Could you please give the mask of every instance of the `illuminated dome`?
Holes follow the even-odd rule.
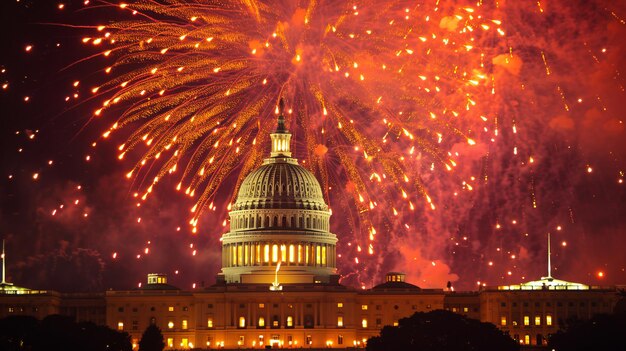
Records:
[[[285,129],[283,113],[283,104],[281,99],[277,129],[271,135],[271,152],[260,167],[252,172],[243,180],[234,205],[229,213],[230,221],[230,231],[222,236],[222,273],[217,277],[228,283],[258,283],[275,285],[297,283],[327,283],[336,281],[335,254],[336,235],[329,232],[330,211],[324,199],[320,184],[313,174],[298,164],[297,160],[291,157],[290,144],[291,134]]]
[[[287,209],[304,209],[327,210],[319,183],[313,174],[298,164],[295,159],[278,157],[266,159],[262,166],[248,175],[242,183],[233,210],[276,208]]]

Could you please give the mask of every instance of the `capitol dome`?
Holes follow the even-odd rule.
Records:
[[[336,235],[329,232],[330,211],[324,199],[320,184],[312,173],[298,164],[297,160],[291,157],[290,144],[291,134],[285,129],[283,113],[283,104],[281,99],[277,129],[271,135],[271,152],[260,167],[246,176],[241,185],[236,200],[229,213],[230,221],[230,231],[222,236],[222,273],[217,277],[228,283],[255,283],[270,284],[313,283],[328,283],[336,280],[335,255]]]

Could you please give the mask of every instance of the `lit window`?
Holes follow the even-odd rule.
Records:
[[[289,262],[292,263],[295,261],[295,249],[294,245],[290,245],[289,248]]]
[[[469,311],[468,307],[463,307],[463,312],[466,313]]]
[[[529,345],[530,343],[530,334],[529,336],[528,334],[524,336],[524,344]]]
[[[337,303],[337,307],[340,308],[344,307],[343,306],[343,304],[344,303],[341,302]]]
[[[272,262],[276,263],[277,261],[278,263],[278,245],[273,245],[272,248]]]
[[[502,316],[501,319],[501,326],[506,326],[507,324],[507,320],[506,316]]]
[[[180,346],[184,348],[185,348],[189,347],[189,342],[188,338],[182,338]]]
[[[124,330],[124,324],[121,320],[119,323],[118,321],[117,329],[121,331],[122,330]]]
[[[552,317],[551,315],[547,315],[546,318],[546,325],[548,326],[552,326]]]
[[[173,306],[169,306],[168,309],[169,312],[173,312],[174,311],[174,307]]]
[[[287,327],[293,327],[293,318],[292,316],[288,316],[287,319]]]
[[[263,307],[264,309],[264,303],[260,303],[259,302],[258,307],[262,309]]]
[[[175,326],[174,325],[173,321],[169,321],[168,324],[168,328],[171,329]]]
[[[368,305],[362,305],[361,308],[363,310],[368,310]]]
[[[368,323],[367,319],[363,318],[362,321],[362,328],[367,328],[368,324]]]
[[[537,326],[541,325],[541,317],[539,316],[535,316],[535,325]]]
[[[286,262],[287,260],[287,249],[286,245],[282,245],[280,246],[281,258],[281,262]]]
[[[524,316],[524,326],[529,326],[530,324],[530,320],[529,316]]]
[[[243,317],[239,317],[239,328],[245,328],[246,326],[246,324],[245,317],[241,316]]]
[[[270,246],[266,244],[265,246],[264,244],[264,262],[269,262],[270,260]]]
[[[258,322],[258,327],[265,327],[265,321],[264,317],[259,317]]]
[[[173,348],[174,346],[174,339],[172,338],[167,338],[167,345],[169,348]]]
[[[343,343],[343,335],[338,335],[337,344],[342,345]]]
[[[245,336],[241,335],[239,337],[238,344],[239,346],[243,346],[245,343]]]
[[[182,329],[188,329],[188,321],[186,320],[182,320]]]
[[[208,318],[207,323],[207,327],[209,328],[213,328],[213,320],[212,318]]]
[[[454,307],[451,309],[453,310],[451,311],[456,313],[457,312],[457,308],[455,307]]]
[[[318,245],[316,245],[315,250],[315,256],[316,254],[315,260],[315,264],[317,265],[321,264],[321,247]]]
[[[343,327],[343,316],[338,316],[337,319],[337,327]]]

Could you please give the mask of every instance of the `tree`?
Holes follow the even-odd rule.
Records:
[[[623,335],[626,330],[626,313],[619,313],[610,315],[596,315],[591,319],[583,321],[579,320],[572,321],[567,324],[565,330],[562,330],[551,336],[548,341],[548,349],[559,351],[579,351],[588,350],[621,351],[626,350],[626,340]]]
[[[410,317],[401,319],[397,327],[385,326],[382,330],[380,336],[373,337],[368,340],[367,351],[399,350],[434,351],[506,351],[519,350],[519,345],[512,339],[490,323],[485,323],[443,310],[437,310],[426,313],[419,312]]]
[[[160,329],[155,325],[151,324],[145,330],[139,343],[139,351],[162,351],[165,346],[162,333]]]

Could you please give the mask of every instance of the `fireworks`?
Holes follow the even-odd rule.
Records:
[[[298,156],[321,180],[327,199],[336,200],[343,212],[355,212],[351,220],[356,241],[372,254],[376,231],[369,212],[392,203],[394,216],[399,210],[412,211],[421,203],[432,209],[437,207],[420,180],[422,170],[440,168],[449,171],[456,167],[455,155],[448,153],[448,147],[459,142],[476,145],[474,131],[491,119],[487,105],[494,90],[491,59],[504,32],[493,8],[486,5],[449,7],[436,3],[411,3],[401,0],[348,5],[342,2],[310,1],[290,2],[234,1],[230,3],[205,1],[199,3],[184,1],[120,3],[119,9],[128,13],[130,19],[94,27],[93,36],[83,38],[84,44],[102,47],[101,54],[111,62],[104,70],[107,80],[90,91],[103,100],[93,117],[110,119],[112,126],[101,135],[106,139],[126,128],[128,137],[118,148],[120,161],[130,154],[136,164],[126,177],[136,179],[143,201],[168,174],[177,179],[176,189],[194,198],[190,223],[195,228],[201,214],[214,208],[215,195],[232,173],[245,175],[265,158],[269,132],[274,126],[277,97],[288,100],[288,124],[296,138]],[[332,186],[343,191],[337,200],[328,195]]]
[[[623,188],[623,122],[619,113],[624,90],[620,59],[624,24],[622,6],[601,0],[582,3],[560,1],[528,3],[492,1],[357,1],[349,3],[325,1],[141,1],[122,3],[84,1],[87,11],[74,12],[81,4],[52,5],[54,13],[76,16],[79,20],[65,20],[84,47],[72,53],[85,57],[60,74],[64,88],[47,95],[20,86],[21,74],[14,65],[2,67],[2,94],[16,94],[14,104],[37,110],[51,100],[93,118],[84,135],[98,131],[99,140],[89,140],[91,147],[79,156],[81,165],[101,170],[104,149],[116,148],[119,163],[109,169],[123,169],[134,200],[123,212],[133,226],[148,228],[155,221],[148,212],[171,187],[182,193],[191,233],[218,237],[228,224],[226,216],[242,178],[266,157],[279,97],[286,99],[287,125],[293,135],[295,156],[319,178],[334,215],[333,230],[341,237],[338,249],[344,282],[356,286],[372,286],[386,270],[405,270],[409,279],[427,286],[461,278],[489,284],[496,279],[519,281],[543,254],[539,246],[548,230],[555,234],[557,262],[570,268],[583,247],[592,209],[620,203],[609,190],[597,187],[608,176],[613,187]],[[55,199],[44,211],[57,222],[77,212],[77,221],[96,223],[106,209],[91,210],[94,191],[86,188],[85,199],[73,205],[74,196]],[[23,175],[32,184],[43,187],[54,181],[54,172],[69,163],[64,155],[46,154],[40,164],[29,167]],[[32,59],[61,46],[58,37],[49,42],[27,36],[13,48],[23,58]],[[25,132],[15,136],[19,158],[33,156],[34,145],[44,142],[50,135]],[[123,253],[119,242],[106,250],[119,258],[157,256],[155,248],[136,247]],[[173,232],[186,232],[178,212],[168,227]],[[5,176],[15,184],[22,172],[10,168]],[[83,16],[92,26],[75,28]],[[196,248],[184,248],[192,258]],[[88,187],[94,182],[77,179]],[[157,193],[152,205],[145,204]]]

